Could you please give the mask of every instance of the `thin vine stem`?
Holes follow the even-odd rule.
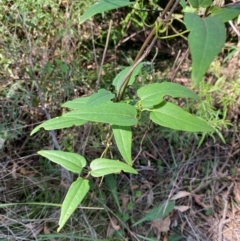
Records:
[[[143,44],[136,57],[133,64],[134,68],[131,68],[129,72],[127,73],[120,86],[119,92],[117,94],[116,101],[118,102],[122,100],[126,91],[130,78],[131,75],[136,66],[149,54],[157,39],[156,34],[156,32],[157,26],[161,28],[164,24],[165,15],[170,11],[168,17],[167,15],[167,19],[169,19],[176,8],[180,0],[170,0],[165,8],[162,12],[160,16],[156,19],[155,23],[156,23],[147,38]],[[145,51],[146,47],[148,49]]]
[[[177,6],[180,0],[170,0],[164,10],[162,11],[160,16],[156,19],[155,23],[156,23],[147,38],[144,42],[135,59],[133,65],[127,73],[121,83],[120,86],[119,90],[116,97],[116,102],[120,102],[124,97],[124,95],[130,79],[130,77],[133,71],[137,66],[137,65],[145,59],[150,52],[156,41],[157,40],[156,33],[157,26],[161,28],[164,24],[165,15],[169,12],[169,14],[166,19],[169,19]],[[101,157],[105,156],[110,146],[110,143],[113,137],[113,131],[110,136],[107,140],[107,144],[106,147],[102,153]]]

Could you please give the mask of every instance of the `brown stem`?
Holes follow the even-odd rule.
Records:
[[[144,50],[146,49],[150,42],[152,43],[150,45],[152,49],[152,47],[154,44],[156,40],[156,37],[154,37],[156,30],[156,26],[154,26],[147,38],[144,42],[136,57],[134,61],[134,67],[138,62],[139,64],[139,60],[142,59],[141,62],[143,59],[141,58],[145,55],[146,58],[147,54],[144,54]],[[126,88],[130,79],[131,74],[134,69],[132,67],[130,71],[130,73],[128,73],[122,82],[116,100],[119,101],[123,98]],[[171,10],[173,12],[179,0],[176,1],[175,4],[174,3],[175,0],[170,0],[164,10],[162,11],[161,16],[160,16],[155,20],[158,21],[159,21],[161,25],[163,20],[164,19],[166,14],[170,9],[173,4],[175,5],[174,6]],[[148,48],[149,49],[145,52],[149,53],[151,49]]]
[[[149,43],[154,35],[156,30],[156,26],[154,26],[154,27],[151,31],[147,38],[144,42],[136,57],[134,62],[138,61],[138,60],[143,53],[146,47]],[[170,0],[165,8],[162,12],[160,18],[163,20],[167,12],[168,12],[172,5],[174,1],[175,0]],[[158,20],[159,19],[155,20],[158,21]]]

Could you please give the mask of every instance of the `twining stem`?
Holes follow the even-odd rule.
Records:
[[[150,52],[155,43],[157,39],[156,34],[157,26],[158,28],[160,27],[161,28],[164,24],[165,15],[170,11],[171,15],[170,13],[168,17],[169,19],[179,1],[180,0],[170,0],[165,8],[161,13],[161,14],[156,20],[153,28],[147,38],[144,42],[135,59],[133,65],[127,73],[120,85],[119,91],[117,94],[116,98],[116,102],[120,102],[124,97],[124,95],[126,91],[130,77],[133,71],[139,63],[143,61]],[[107,144],[106,147],[101,156],[101,157],[105,156],[110,146],[111,141],[113,137],[113,133],[112,132],[110,136],[107,140]]]
[[[136,57],[134,62],[136,62],[140,57],[143,53],[149,43],[153,37],[154,35],[155,37],[156,28],[156,24],[153,29],[151,31],[149,35],[145,41],[144,42]],[[164,10],[162,11],[161,16],[158,17],[156,21],[159,21],[159,17],[162,21],[164,19],[166,14],[169,10],[173,4],[173,2],[176,0],[170,0]]]
[[[156,34],[156,26],[160,27],[161,28],[163,26],[164,22],[165,16],[170,9],[171,14],[172,13],[176,7],[177,3],[178,5],[179,0],[174,0],[170,0],[165,8],[162,12],[160,16],[156,19],[155,23],[156,23],[145,41],[144,42],[135,59],[132,67],[128,73],[127,73],[120,86],[119,91],[117,94],[116,100],[117,102],[121,101],[124,97],[125,92],[128,85],[129,80],[132,73],[136,66],[148,55],[151,50],[157,39]],[[147,49],[145,52],[146,47]],[[169,15],[168,18],[170,17]],[[172,10],[171,8],[172,6]],[[150,42],[150,46],[149,44]]]
[[[113,137],[113,133],[111,130],[111,134],[110,137],[107,138],[106,146],[104,150],[101,155],[101,158],[105,157],[107,153],[107,152],[111,145],[111,141]]]

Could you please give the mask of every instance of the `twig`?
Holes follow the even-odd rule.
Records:
[[[169,21],[173,13],[177,7],[178,3],[179,5],[180,0],[176,0],[172,7],[171,8],[169,12],[168,17],[167,16],[165,20],[166,20],[167,23]]]
[[[230,219],[226,219],[227,212],[228,206],[228,197],[232,188],[234,184],[233,182],[232,182],[227,191],[224,195],[223,198],[224,203],[224,207],[223,211],[222,218],[219,223],[218,230],[218,241],[223,241],[223,228],[224,224],[230,221]]]
[[[108,32],[105,46],[103,54],[101,63],[100,67],[98,71],[98,79],[97,79],[95,88],[96,90],[98,89],[100,85],[101,75],[103,67],[103,66],[105,59],[108,46],[110,37],[111,30],[113,22],[114,21],[110,20]]]
[[[229,22],[229,23],[232,28],[234,31],[238,36],[239,39],[240,37],[240,32],[239,31],[235,26],[232,21],[231,19]]]
[[[144,134],[141,140],[140,145],[140,149],[133,161],[133,163],[134,163],[142,152],[143,148],[142,149],[143,144],[143,140],[144,141],[146,136],[149,131],[149,129],[147,129]]]
[[[123,80],[120,85],[119,92],[117,96],[117,101],[120,101],[122,98],[125,92],[125,90],[128,84],[130,76],[133,71],[140,62],[144,59],[145,59],[151,50],[157,39],[156,34],[157,26],[156,28],[156,24],[151,31],[147,38],[143,44],[136,57],[134,61],[134,63],[132,67],[128,72]],[[163,23],[165,16],[169,10],[170,8],[170,12],[167,18],[169,20],[172,14],[180,0],[176,0],[174,4],[174,0],[170,0],[165,8],[162,12],[161,15],[157,18],[156,22],[157,24],[158,21],[161,26],[165,23]],[[144,51],[145,49],[145,53]]]
[[[83,218],[85,222],[88,227],[89,230],[91,234],[91,237],[96,240],[97,239],[97,235],[96,232],[89,223],[88,220],[88,218],[86,216],[84,211],[83,210],[82,208],[81,211]]]
[[[173,81],[174,77],[175,79],[176,74],[184,60],[186,59],[188,54],[189,54],[189,47],[182,57],[179,62],[178,66],[175,68],[180,52],[179,52],[175,62],[174,63],[173,67],[172,68],[172,72],[173,72],[171,76],[171,81]]]
[[[119,87],[118,100],[120,100],[122,96],[122,93],[125,92],[121,90],[124,88],[125,88],[128,83],[127,79],[129,78],[132,73],[139,63],[141,63],[147,56],[150,52],[157,39],[158,38],[154,37],[151,43],[147,48],[146,50],[134,63],[130,69],[124,77]]]
[[[120,42],[116,45],[115,50],[116,51],[118,47],[122,45],[124,43],[128,41],[138,34],[144,31],[144,29],[140,30],[131,34],[131,35],[119,41]]]
[[[99,72],[99,67],[97,59],[96,49],[94,39],[94,37],[93,24],[91,21],[90,25],[91,29],[91,36],[93,51],[94,55],[94,59],[96,66],[97,76]]]

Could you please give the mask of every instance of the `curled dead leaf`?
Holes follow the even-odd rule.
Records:
[[[122,194],[119,196],[119,200],[121,200],[123,212],[124,211],[128,210],[127,209],[127,208],[129,201],[129,196],[127,195]]]
[[[155,234],[155,235],[159,236],[161,232],[165,233],[169,231],[171,223],[170,216],[167,216],[167,217],[159,219],[154,220],[152,223],[152,227],[153,231]]]
[[[179,191],[178,193],[172,196],[170,200],[176,200],[181,198],[186,197],[191,195],[191,193],[186,191]]]
[[[118,220],[114,217],[110,217],[110,222],[108,226],[107,233],[107,237],[111,237],[113,235],[114,231],[119,231],[121,227],[119,225]]]
[[[11,171],[13,179],[17,179],[17,170],[18,166],[17,163],[13,162],[12,173]]]
[[[132,190],[136,190],[139,189],[140,186],[136,184],[132,185],[131,188]]]
[[[110,218],[110,222],[113,229],[117,231],[120,230],[120,226],[118,225],[118,221],[115,217],[111,217],[113,218]]]
[[[174,209],[180,211],[180,212],[184,212],[188,210],[190,207],[191,206],[187,206],[181,205],[183,206],[175,206]]]
[[[201,201],[201,195],[194,195],[194,198],[197,204],[201,206],[206,209],[207,209],[211,206],[209,206],[205,204]]]
[[[147,194],[147,202],[146,209],[148,209],[153,203],[154,195],[152,189],[150,189]]]
[[[44,227],[43,230],[44,234],[50,234],[51,233],[46,224],[47,223],[44,223]],[[56,241],[56,239],[52,238],[50,238],[49,241]]]

